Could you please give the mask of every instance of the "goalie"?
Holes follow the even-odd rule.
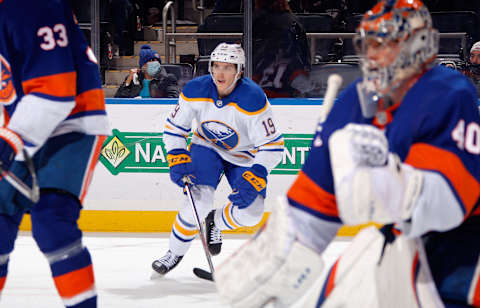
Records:
[[[287,194],[287,198],[275,209],[263,230],[222,264],[215,272],[216,285],[222,299],[235,307],[261,307],[271,302],[276,307],[290,307],[301,298],[302,307],[480,307],[480,121],[475,88],[463,75],[449,68],[434,65],[438,47],[438,32],[433,28],[429,12],[420,0],[381,1],[365,14],[357,30],[355,42],[363,77],[352,84],[341,93],[326,120],[319,125],[308,159]],[[355,225],[375,221],[386,225],[381,229],[368,228],[361,231],[342,255],[329,270],[323,268],[321,255],[342,225]],[[318,280],[325,271],[326,278]]]

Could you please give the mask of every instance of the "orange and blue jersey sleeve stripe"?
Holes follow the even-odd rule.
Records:
[[[25,95],[30,94],[38,96],[47,99],[57,101],[73,101],[76,94],[76,72],[72,71],[73,72],[67,72],[54,74],[45,76],[35,77],[31,79],[23,81],[22,84],[23,91]]]
[[[302,171],[300,171],[295,181],[287,193],[288,200],[291,205],[297,208],[307,212],[314,216],[324,220],[341,223],[334,194],[328,192],[321,187],[310,178],[309,178],[307,174]]]
[[[411,148],[405,161],[408,165],[421,169],[439,173],[446,179],[460,204],[465,217],[469,217],[473,212],[478,213],[478,207],[476,210],[476,205],[480,197],[480,183],[468,170],[462,161],[458,156],[451,152],[426,143],[415,143]]]
[[[71,112],[67,119],[71,119],[91,115],[106,115],[105,106],[105,102],[104,93],[102,89],[93,88],[95,89],[88,90],[76,96],[75,101],[76,103],[74,108]]]
[[[188,129],[174,123],[173,122],[170,118],[167,118],[164,133],[170,135],[181,138],[187,138],[191,131],[191,129]]]

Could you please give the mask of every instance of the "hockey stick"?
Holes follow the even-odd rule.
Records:
[[[0,175],[17,190],[34,203],[38,202],[40,196],[40,192],[37,178],[33,162],[31,158],[28,154],[24,148],[23,154],[27,168],[31,176],[32,180],[32,188],[27,185],[12,172],[9,170],[5,170],[0,164]]]
[[[337,95],[338,91],[342,85],[343,79],[340,75],[336,74],[332,74],[328,76],[327,84],[327,88],[324,99],[323,104],[322,112],[319,121],[321,123],[325,122],[326,119],[331,109],[332,108]]]
[[[196,276],[200,278],[208,280],[213,281],[213,274],[209,272],[199,268],[194,268],[193,271]],[[219,177],[218,182],[219,184],[222,179],[224,175],[224,172],[222,172]]]
[[[199,234],[210,269],[210,272],[208,272],[199,268],[194,268],[193,271],[195,275],[201,278],[213,281],[213,277],[214,269],[210,254],[208,248],[205,231],[201,223],[193,198],[191,191],[191,184],[187,178],[185,181],[185,190],[187,194],[197,225],[199,232]]]
[[[331,109],[335,101],[338,91],[342,85],[343,79],[340,75],[336,74],[330,74],[327,83],[327,88],[323,102],[321,113],[318,119],[316,128],[316,132],[319,133],[323,130],[323,124],[326,120]],[[313,141],[313,146],[317,147],[323,144],[322,138],[318,135]]]

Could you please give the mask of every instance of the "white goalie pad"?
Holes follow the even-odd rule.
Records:
[[[443,306],[432,279],[421,241],[417,239],[408,239],[402,236],[397,237],[392,244],[387,244],[382,256],[382,250],[384,242],[384,237],[374,226],[361,231],[355,238],[351,245],[342,255],[337,262],[333,277],[327,277],[326,283],[330,283],[333,287],[321,306],[322,308],[343,307],[369,307],[373,308],[390,307],[430,307],[435,308]]]
[[[255,236],[232,255],[221,265],[216,270],[214,276],[217,288],[222,301],[234,307],[247,307],[251,308],[262,307],[268,303],[276,307],[289,307],[308,290],[321,274],[323,267],[323,261],[320,255],[296,240],[295,233],[289,220],[287,200],[282,199],[272,213],[266,225]]]

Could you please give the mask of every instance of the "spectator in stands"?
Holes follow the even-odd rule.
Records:
[[[253,80],[259,84],[264,90],[268,97],[302,97],[307,92],[311,91],[313,87],[308,75],[310,68],[310,53],[305,30],[291,11],[287,0],[256,0],[255,13],[253,23],[253,39],[254,43],[253,50]]]
[[[156,51],[152,50],[150,46],[148,44],[141,46],[139,61],[139,69],[135,68],[130,70],[129,74],[123,83],[116,92],[115,97],[122,98],[134,98],[138,97],[145,98],[171,98],[178,97],[179,90],[176,77],[171,74],[167,74],[164,68],[161,67],[161,60],[159,55]]]
[[[480,94],[480,41],[477,41],[472,47],[470,51],[470,55],[469,59],[465,73],[475,85],[479,94]]]

